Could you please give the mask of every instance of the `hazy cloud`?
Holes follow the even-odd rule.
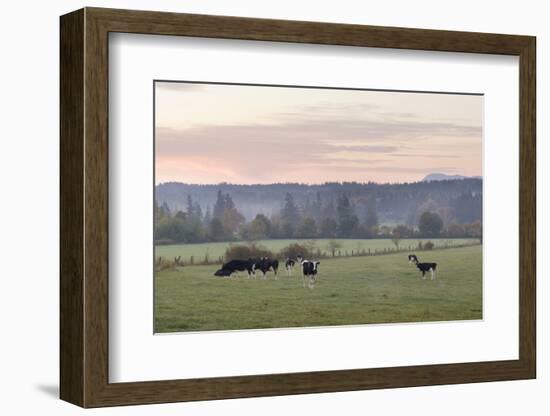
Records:
[[[159,83],[160,90],[170,91],[157,107],[157,111],[173,111],[170,117],[157,118],[156,137],[157,181],[172,180],[199,183],[217,183],[223,181],[238,183],[280,182],[284,181],[319,182],[341,180],[410,181],[435,171],[473,175],[480,174],[482,125],[473,118],[460,113],[461,106],[448,97],[412,94],[391,95],[381,92],[362,103],[356,94],[349,102],[341,98],[347,95],[340,91],[256,87],[254,95],[251,88],[226,87],[223,94],[214,94],[219,86],[178,83]],[[199,97],[181,101],[177,97]],[[402,100],[408,100],[408,106],[402,106]],[[423,109],[421,103],[432,103]],[[442,105],[437,100],[447,99]],[[474,110],[468,109],[470,115]]]

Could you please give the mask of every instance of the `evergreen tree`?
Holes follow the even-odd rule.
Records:
[[[281,212],[281,220],[289,224],[294,227],[299,223],[300,219],[300,213],[292,195],[287,192],[285,196],[285,204]]]
[[[217,197],[213,210],[212,217],[218,219],[222,219],[225,208],[225,199],[221,190],[218,190]]]
[[[344,193],[338,200],[337,208],[338,218],[338,232],[339,236],[346,238],[353,237],[356,233],[359,222],[349,199]]]
[[[194,215],[194,206],[192,198],[193,197],[189,194],[187,197],[187,206],[186,211],[189,217],[190,217]]]
[[[368,203],[365,222],[365,226],[369,229],[373,229],[379,225],[375,202],[373,201],[372,201]]]
[[[226,194],[224,198],[224,209],[231,209],[235,208],[234,202],[229,194]]]
[[[219,190],[218,190],[216,202],[215,203],[212,218],[221,221],[224,236],[228,239],[233,239],[235,234],[241,225],[245,222],[245,218],[236,208],[234,202],[229,194],[224,194]],[[216,238],[218,238],[218,224],[217,221],[214,225]],[[211,236],[213,231],[211,228],[210,232]]]
[[[322,219],[322,204],[321,195],[319,191],[317,191],[315,201],[311,202],[309,210],[305,212],[305,214],[313,219],[317,222],[320,222]]]
[[[203,220],[203,214],[202,209],[199,203],[197,202],[195,202],[193,206],[193,213],[196,218],[199,222],[202,222]]]
[[[222,221],[218,218],[214,218],[210,221],[208,233],[209,235],[209,239],[212,241],[222,241],[225,239],[225,235],[223,226]]]
[[[210,210],[210,206],[208,205],[206,209],[206,211],[203,218],[203,225],[208,227],[212,219],[212,215]]]
[[[171,211],[166,201],[163,201],[163,203],[160,209],[162,210],[163,215],[168,216],[172,215],[171,214]]]
[[[300,213],[292,195],[287,192],[285,196],[285,203],[280,213],[281,223],[281,228],[282,236],[288,238],[292,237],[300,221]]]
[[[364,232],[366,237],[369,238],[375,237],[378,233],[379,229],[378,228],[379,224],[378,219],[376,208],[376,204],[374,199],[368,202],[367,207],[365,221]]]

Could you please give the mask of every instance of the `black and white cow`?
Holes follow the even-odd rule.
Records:
[[[302,255],[298,255],[294,258],[290,257],[288,257],[285,262],[285,267],[287,271],[287,276],[291,276],[296,263],[302,264],[302,262],[304,259]]]
[[[258,262],[254,263],[254,273],[256,269],[262,272],[264,280],[266,277],[266,273],[271,270],[273,270],[275,275],[276,280],[277,278],[277,273],[279,265],[279,261],[276,259],[271,259],[267,257],[262,257]]]
[[[223,264],[221,268],[214,273],[215,276],[226,277],[230,277],[234,273],[238,271],[247,271],[249,279],[254,270],[254,262],[247,260],[232,260],[228,262]]]
[[[252,274],[255,278],[256,276],[256,270],[259,270],[259,265],[262,260],[261,258],[249,258],[248,261],[250,261],[252,264]]]
[[[302,259],[300,263],[301,263],[303,275],[303,287],[306,288],[306,281],[307,279],[308,286],[311,290],[313,288],[315,283],[316,283],[318,271],[318,267],[321,261],[311,261]]]
[[[297,259],[291,258],[287,258],[285,262],[285,266],[287,273],[288,276],[291,276],[292,274],[293,269],[297,261]]]
[[[416,255],[412,254],[408,256],[408,258],[409,262],[414,263],[418,269],[422,272],[423,280],[427,279],[425,275],[427,272],[431,272],[431,279],[432,281],[436,277],[436,273],[437,263],[420,263]]]

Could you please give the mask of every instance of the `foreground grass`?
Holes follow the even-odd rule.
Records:
[[[482,261],[481,246],[468,247],[420,253],[420,261],[436,261],[439,268],[437,281],[422,280],[419,271],[408,262],[404,254],[368,257],[332,258],[321,262],[319,279],[314,289],[304,289],[297,268],[292,278],[281,272],[277,281],[270,272],[268,279],[248,279],[245,274],[229,279],[214,277],[215,266],[187,266],[177,271],[164,271],[155,273],[155,332],[168,332],[316,326],[383,323],[482,319]]]
[[[155,246],[155,258],[161,257],[171,259],[177,256],[181,256],[183,262],[189,262],[190,257],[193,256],[195,261],[199,262],[207,255],[212,259],[216,259],[223,255],[228,247],[232,244],[243,244],[241,243],[220,242],[216,243],[187,244]],[[372,250],[395,249],[395,246],[390,239],[335,239],[343,246],[339,249],[344,256],[346,249],[350,254],[352,250]],[[275,252],[277,252],[292,243],[297,243],[301,244],[313,242],[316,248],[324,252],[329,252],[327,245],[330,239],[314,239],[310,240],[290,239],[276,239],[274,240],[262,240],[255,242]],[[425,242],[432,241],[436,247],[465,244],[471,242],[478,242],[477,240],[469,239],[403,239],[400,243],[400,248],[417,247],[419,241]]]

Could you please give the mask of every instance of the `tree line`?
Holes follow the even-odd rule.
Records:
[[[441,237],[458,238],[482,238],[482,229],[479,221],[463,224],[451,223],[444,228],[444,221],[437,212],[425,211],[421,214],[416,226],[401,224],[392,226],[379,224],[376,199],[372,198],[366,201],[359,210],[346,193],[341,193],[335,198],[324,200],[318,191],[313,199],[308,199],[302,204],[297,203],[292,193],[286,192],[281,210],[271,215],[257,214],[251,221],[246,221],[245,217],[236,207],[231,195],[219,189],[212,209],[208,205],[204,211],[201,205],[188,194],[185,210],[172,211],[165,201],[160,206],[155,199],[155,244],[215,242],[228,241],[252,241],[264,239],[272,239],[353,238],[392,238],[397,246],[400,239],[420,237],[435,238]]]
[[[453,223],[465,224],[481,221],[482,211],[482,179],[472,178],[468,179],[407,183],[380,184],[369,182],[362,183],[352,182],[314,184],[286,183],[258,184],[232,184],[228,183],[201,185],[172,182],[158,184],[155,188],[156,197],[161,205],[165,200],[173,212],[186,211],[188,195],[192,195],[193,201],[199,203],[203,209],[216,203],[218,191],[231,195],[235,206],[249,223],[259,214],[264,214],[269,218],[280,212],[287,193],[291,194],[296,204],[302,209],[315,205],[319,194],[324,206],[331,202],[335,208],[340,195],[347,195],[361,223],[371,202],[376,200],[376,210],[379,222],[383,224],[405,224],[413,227],[417,227],[420,216],[425,211],[435,212],[442,217],[445,225]],[[319,223],[321,219],[313,213],[312,217]]]

